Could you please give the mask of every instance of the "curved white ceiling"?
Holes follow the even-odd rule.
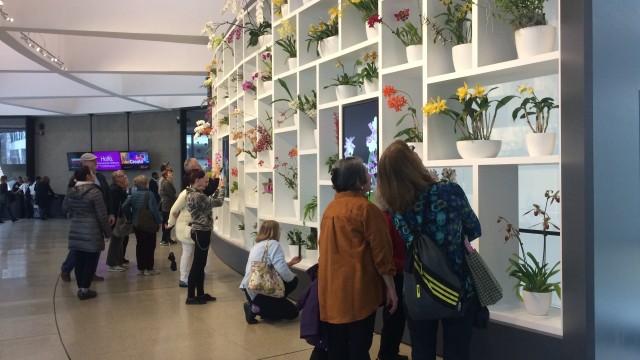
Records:
[[[160,0],[110,1],[85,0],[46,1],[36,0],[3,0],[5,11],[16,20],[10,23],[0,18],[0,116],[36,116],[147,111],[199,106],[207,93],[201,86],[206,76],[205,67],[213,56],[206,46],[207,38],[201,35],[201,30],[207,21],[219,22],[234,16],[220,13],[223,0],[199,0],[177,1]],[[20,38],[21,31],[63,61],[69,70],[64,71],[27,46]]]

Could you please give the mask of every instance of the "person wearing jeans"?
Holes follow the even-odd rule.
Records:
[[[204,271],[207,261],[211,233],[213,229],[213,219],[212,208],[222,206],[224,202],[224,180],[221,180],[220,187],[213,195],[209,196],[205,195],[203,191],[207,186],[209,180],[202,169],[196,169],[190,171],[187,176],[190,187],[186,189],[186,206],[191,216],[192,220],[191,238],[195,241],[194,257],[188,279],[188,288],[186,304],[190,305],[201,304],[205,304],[209,301],[215,301],[216,298],[206,293],[204,289]]]
[[[163,224],[167,224],[170,216],[171,209],[177,199],[175,187],[173,183],[173,170],[168,166],[163,169],[162,176],[163,180],[161,183],[159,192],[161,199],[162,220]],[[175,244],[175,241],[170,238],[170,229],[163,225],[162,234],[161,245],[168,245],[170,242]]]
[[[127,197],[126,189],[127,189],[129,185],[127,176],[125,174],[122,170],[112,172],[112,182],[110,189],[111,202],[116,209],[117,218],[123,218],[125,217],[121,210],[121,205],[126,201]],[[113,272],[118,272],[125,271],[128,267],[123,261],[124,257],[123,252],[123,243],[124,237],[120,237],[114,235],[111,240],[108,251],[106,262],[108,267],[108,271]],[[115,228],[115,223],[111,228]]]

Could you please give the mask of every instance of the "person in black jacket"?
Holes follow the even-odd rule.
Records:
[[[47,220],[48,212],[52,201],[55,197],[55,193],[53,191],[50,186],[50,180],[48,176],[44,176],[37,184],[35,189],[36,193],[36,201],[40,209],[40,220]]]
[[[75,272],[78,289],[77,297],[81,300],[91,299],[97,296],[96,292],[90,289],[91,283],[96,270],[101,251],[105,249],[105,243],[112,235],[112,230],[109,224],[107,209],[100,190],[94,182],[95,176],[92,170],[86,165],[74,173],[76,181],[75,186],[69,189],[63,203],[63,211],[70,213],[72,217],[69,233],[69,249],[74,251],[76,260]]]
[[[94,182],[98,187],[102,194],[109,217],[109,225],[115,224],[115,213],[111,201],[109,186],[105,176],[96,172],[97,166],[96,156],[91,153],[85,153],[81,156],[82,166],[88,166],[92,170],[95,175]],[[75,265],[75,254],[73,250],[70,250],[66,258],[61,267],[61,272],[60,276],[64,282],[71,282],[70,273]],[[99,281],[103,281],[105,278],[94,274],[93,280]],[[73,176],[70,181],[74,181]]]
[[[3,223],[2,219],[2,215],[4,215],[5,207],[8,211],[12,221],[15,222],[18,220],[13,214],[11,206],[13,195],[8,186],[7,179],[9,178],[5,175],[0,177],[0,223]]]

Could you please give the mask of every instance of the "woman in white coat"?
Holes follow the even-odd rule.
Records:
[[[186,197],[187,191],[183,190],[179,195],[171,208],[168,223],[168,228],[174,227],[171,231],[171,239],[174,240],[180,241],[182,245],[182,255],[180,261],[180,272],[179,287],[187,288],[188,282],[189,271],[192,263],[195,243],[191,238],[191,216],[189,212],[186,208]]]

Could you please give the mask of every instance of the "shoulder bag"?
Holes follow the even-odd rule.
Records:
[[[408,316],[414,321],[448,318],[462,316],[466,309],[467,301],[462,282],[453,271],[443,250],[426,235],[415,236],[408,250],[405,264],[403,292]]]
[[[148,204],[149,199],[152,194],[148,190],[144,196],[144,204],[142,208],[138,212],[134,226],[135,228],[148,233],[156,233],[159,229],[159,224],[156,223],[150,210]]]
[[[466,260],[470,270],[473,279],[480,304],[484,307],[497,303],[503,296],[502,290],[501,286],[490,269],[477,251],[470,246],[469,242],[465,238],[466,254]]]
[[[118,212],[118,216],[116,220],[115,226],[113,230],[113,235],[119,238],[122,238],[132,233],[133,231],[133,224],[127,220],[126,216],[121,216],[121,210],[119,207]]]
[[[285,291],[284,283],[282,279],[275,269],[272,264],[268,263],[267,259],[268,243],[266,243],[261,261],[252,261],[251,265],[249,278],[247,288],[256,293],[276,298],[280,298],[284,297],[284,289]]]

